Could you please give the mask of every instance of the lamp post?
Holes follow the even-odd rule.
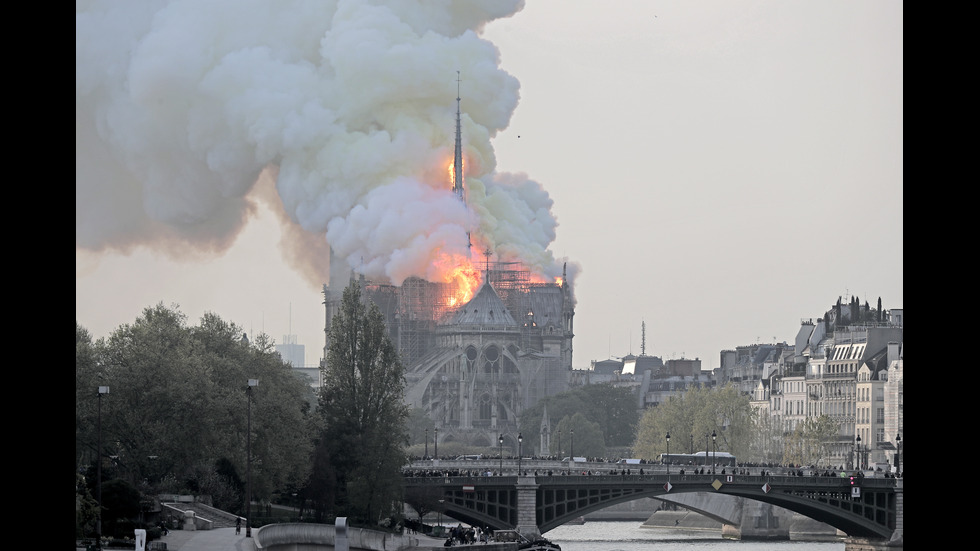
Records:
[[[102,491],[101,474],[102,468],[101,407],[103,394],[109,394],[109,386],[98,386],[97,439],[97,486],[96,490],[98,503],[96,525],[96,549],[102,549],[101,539],[102,535],[102,514]]]
[[[561,446],[561,442],[562,430],[558,430],[558,454],[559,460],[561,460],[562,450]]]
[[[570,429],[571,440],[570,449],[570,461],[574,462],[574,428]]]
[[[434,459],[438,459],[439,458],[438,453],[438,427],[434,428]]]
[[[499,452],[499,473],[502,477],[502,448],[504,440],[503,436],[501,433],[498,438]]]
[[[897,449],[894,460],[895,466],[895,475],[900,474],[901,446],[901,438],[900,434],[896,434],[896,445]]]
[[[861,442],[862,440],[860,435],[857,435],[856,440],[856,469],[863,469],[863,462],[861,446]]]
[[[250,451],[251,433],[251,417],[250,412],[251,408],[252,388],[258,385],[258,379],[248,379],[246,391],[247,397],[247,481],[246,514],[246,531],[245,535],[247,538],[251,537],[251,517],[250,513],[251,501],[251,455]]]
[[[519,433],[518,438],[519,447],[518,460],[518,476],[521,476],[522,454],[522,443],[523,439],[521,433]]]
[[[428,428],[425,428],[425,459],[428,459]]]
[[[717,435],[715,430],[713,430],[711,435],[712,439],[712,474],[715,475],[716,453],[716,439]]]
[[[667,453],[665,459],[666,464],[667,462],[667,474],[669,478],[669,475],[670,470],[669,468],[670,464],[669,451],[670,438],[670,434],[668,431],[666,434],[666,439]]]

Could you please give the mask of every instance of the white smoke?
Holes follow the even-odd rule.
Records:
[[[557,228],[547,192],[523,175],[496,173],[491,138],[507,126],[518,101],[519,82],[500,68],[498,50],[479,35],[486,23],[521,11],[524,0],[335,0],[117,0],[76,1],[76,248],[97,251],[152,247],[175,256],[219,254],[230,246],[264,194],[253,189],[263,171],[275,179],[279,208],[305,232],[319,237],[360,273],[398,284],[410,275],[433,278],[433,259],[442,254],[470,256],[466,232],[472,232],[475,252],[490,247],[501,260],[521,260],[543,275],[561,275],[561,268],[548,250]],[[457,84],[460,88],[467,195],[465,207],[450,191],[449,172],[454,141]],[[326,281],[325,259],[293,254],[288,258],[316,284]],[[325,255],[321,246],[309,254]]]

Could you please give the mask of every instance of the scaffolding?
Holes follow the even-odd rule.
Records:
[[[378,305],[384,316],[389,333],[407,367],[414,366],[436,347],[436,326],[458,310],[453,306],[458,298],[459,288],[455,283],[430,282],[414,276],[405,280],[400,286],[376,284],[368,284],[365,289],[367,297]],[[530,270],[518,262],[486,262],[484,275],[520,326],[520,348],[527,350],[534,341],[533,336],[537,334],[532,309],[532,295],[535,289],[556,287],[555,283],[533,283]]]

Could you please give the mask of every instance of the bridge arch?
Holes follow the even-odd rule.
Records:
[[[537,476],[511,477],[467,477],[407,478],[408,484],[436,484],[443,488],[445,514],[467,523],[499,529],[519,527],[522,515],[529,515],[528,507],[533,507],[534,522],[538,531],[543,533],[576,518],[612,505],[637,499],[692,492],[718,493],[772,504],[830,525],[853,537],[889,539],[899,524],[898,502],[900,479],[863,479],[855,492],[848,479],[837,477],[817,477],[725,475],[654,475]]]

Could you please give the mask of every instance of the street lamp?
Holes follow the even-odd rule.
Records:
[[[518,461],[518,476],[521,476],[522,442],[523,440],[521,432],[520,434],[519,432],[518,439],[519,446]]]
[[[861,449],[861,442],[862,440],[860,435],[857,435],[856,440],[856,469],[862,469],[863,465]]]
[[[97,500],[98,504],[96,526],[96,548],[101,550],[102,546],[101,540],[102,534],[101,511],[102,513],[102,485],[101,481],[102,459],[101,416],[101,407],[103,394],[109,394],[109,386],[98,386],[98,393],[97,435]]]
[[[895,466],[895,473],[896,475],[900,473],[901,445],[901,438],[900,434],[896,434],[896,445],[897,449],[894,460]]]
[[[501,433],[498,438],[499,450],[499,473],[502,477],[502,448],[504,440],[503,436]]]
[[[715,475],[716,453],[716,439],[717,435],[715,430],[713,430],[711,435],[712,439],[712,474]]]
[[[434,459],[438,459],[439,458],[438,453],[438,427],[434,428]]]
[[[670,457],[669,448],[670,438],[670,434],[668,431],[666,434],[666,439],[667,453],[665,457],[665,461],[667,464],[667,475],[669,476]]]
[[[570,451],[570,460],[574,462],[574,429],[570,429],[571,438]]]
[[[251,517],[250,513],[251,501],[251,455],[250,451],[251,433],[251,423],[250,419],[252,388],[258,386],[258,379],[248,379],[246,391],[247,397],[247,486],[246,519],[246,538],[251,537]]]
[[[425,459],[428,459],[428,428],[425,428]]]
[[[559,430],[558,435],[558,454],[560,460],[561,458],[562,453],[561,442],[562,430]]]

